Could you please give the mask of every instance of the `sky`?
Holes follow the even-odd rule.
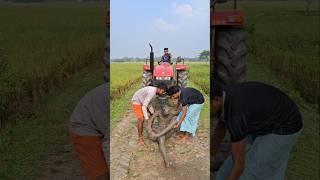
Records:
[[[148,57],[150,50],[148,43],[153,45],[155,56],[161,56],[163,53],[163,48],[167,47],[174,58],[178,56],[189,57],[197,57],[202,50],[209,50],[210,45],[209,36],[210,38],[209,31],[209,12],[209,0],[111,0],[110,28],[110,47],[111,59],[127,57],[137,57],[144,58]]]

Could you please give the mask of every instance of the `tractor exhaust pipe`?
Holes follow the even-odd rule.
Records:
[[[151,73],[153,73],[154,67],[154,57],[153,48],[151,44],[149,42],[150,49],[151,47],[150,56],[150,69]]]

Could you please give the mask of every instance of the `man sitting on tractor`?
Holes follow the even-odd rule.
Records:
[[[164,55],[162,57],[160,62],[164,62],[171,63],[171,54],[169,52],[168,48],[164,48]]]

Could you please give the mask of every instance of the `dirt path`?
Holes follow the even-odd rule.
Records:
[[[129,111],[122,116],[124,117],[112,131],[110,135],[110,160],[111,168],[110,166],[111,174],[111,179],[117,180],[126,179],[128,176],[128,171],[131,157],[132,157],[134,152],[136,151],[138,147],[137,142],[137,130],[135,126],[135,123],[131,120],[135,118],[132,111]]]
[[[48,180],[85,180],[85,178],[82,172],[78,158],[77,158],[69,139],[66,139],[64,150],[65,151],[59,151],[59,154],[52,155],[50,158],[44,165],[46,167],[45,176],[41,179]]]
[[[209,134],[208,130],[198,129],[196,137],[191,140],[189,144],[181,144],[177,142],[172,138],[167,141],[166,146],[171,158],[174,162],[173,168],[165,168],[161,155],[158,149],[158,144],[147,139],[144,132],[145,146],[137,146],[137,136],[136,121],[131,109],[123,116],[124,117],[111,133],[111,179],[114,180],[124,179],[147,180],[154,179],[161,180],[161,179],[165,180],[170,179],[174,180],[201,179],[209,179],[209,158]]]

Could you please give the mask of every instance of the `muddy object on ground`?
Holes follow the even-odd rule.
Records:
[[[154,114],[152,115],[147,123],[147,129],[148,135],[151,140],[156,141],[158,142],[159,148],[163,158],[166,167],[170,167],[173,164],[166,151],[165,143],[167,138],[171,137],[175,132],[174,126],[177,124],[176,120],[178,115],[181,110],[181,108],[178,102],[174,102],[171,98],[167,97],[159,97],[157,96],[152,100],[150,104],[153,108],[154,110]]]

